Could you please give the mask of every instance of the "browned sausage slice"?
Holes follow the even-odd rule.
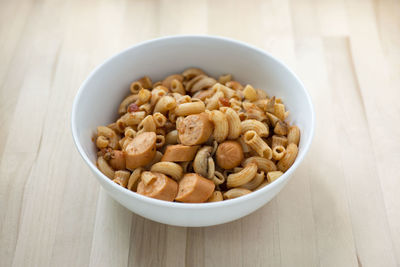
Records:
[[[119,150],[113,150],[111,153],[111,157],[109,163],[111,167],[115,170],[124,170],[125,168],[125,159],[123,151]]]
[[[168,201],[173,201],[177,194],[178,188],[178,184],[172,179],[161,173],[153,172],[156,177],[156,179],[148,184],[146,186],[143,180],[138,185],[137,189],[137,193],[150,197],[157,199]]]
[[[176,200],[181,202],[194,203],[201,203],[207,201],[213,193],[215,186],[214,182],[203,177],[195,173],[189,173],[184,175],[182,179],[179,183],[178,194],[175,199]]]
[[[177,145],[168,145],[162,158],[161,161],[178,162],[192,161],[194,158],[199,147],[200,146],[188,146],[179,144]]]
[[[203,112],[203,113],[191,115],[187,116],[179,125],[178,129],[179,139],[183,145],[198,145],[203,143],[207,141],[211,134],[213,130],[213,125],[209,118],[208,114]]]
[[[126,166],[127,169],[133,170],[138,167],[144,166],[151,162],[156,152],[156,134],[153,132],[143,132],[137,136],[125,146],[124,151]]]

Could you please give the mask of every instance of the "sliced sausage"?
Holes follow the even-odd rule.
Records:
[[[235,141],[225,141],[218,146],[216,153],[216,158],[218,166],[224,169],[231,169],[235,167],[239,166],[244,157],[243,151],[242,147],[239,142]]]
[[[200,146],[189,146],[178,144],[176,145],[168,145],[162,158],[161,161],[178,162],[192,161],[194,158],[199,147]]]
[[[185,118],[179,125],[178,129],[179,139],[183,145],[198,145],[206,142],[209,138],[213,130],[213,125],[209,118],[208,114],[203,112],[204,113],[190,115]]]
[[[129,143],[125,145],[124,152],[125,160],[127,169],[133,170],[138,167],[144,166],[151,162],[156,152],[156,134],[153,132],[143,132],[135,137],[133,140],[129,141]]]
[[[203,177],[195,173],[189,173],[185,175],[179,183],[178,193],[175,200],[182,202],[193,203],[201,203],[207,201],[211,196],[214,190],[215,186],[214,182]]]
[[[153,172],[156,178],[151,182],[146,185],[143,180],[139,183],[137,189],[137,193],[153,198],[168,201],[173,201],[177,194],[178,188],[178,184],[172,179],[163,174],[157,172]]]
[[[111,156],[109,162],[110,166],[115,170],[124,170],[125,168],[125,159],[123,151],[119,150],[114,150],[111,152]]]

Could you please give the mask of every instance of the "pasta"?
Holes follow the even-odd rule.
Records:
[[[257,100],[258,98],[258,96],[256,90],[250,85],[246,85],[246,86],[243,91],[243,92],[245,99],[246,99],[252,102]]]
[[[253,179],[247,183],[240,186],[241,188],[250,189],[248,190],[253,190],[257,188],[264,180],[265,179],[265,175],[263,171],[259,172],[257,172]]]
[[[156,128],[156,125],[153,119],[152,115],[148,115],[141,121],[137,128],[139,131],[140,132],[155,132]]]
[[[208,199],[208,202],[214,202],[223,201],[223,197],[221,191],[215,191],[211,194],[213,195]]]
[[[256,164],[258,168],[266,173],[268,172],[277,170],[275,163],[270,160],[266,159],[266,158],[254,156],[255,157],[250,157],[244,160],[242,164],[242,166],[247,166],[247,164],[252,163],[252,162]]]
[[[278,178],[284,173],[280,171],[271,171],[273,172],[269,172],[267,175],[267,179],[269,183],[273,182],[274,181]]]
[[[261,138],[255,131],[251,130],[244,133],[244,140],[247,145],[248,145],[258,153],[261,157],[266,157],[264,158],[271,159],[272,157],[272,151],[268,144],[264,142]]]
[[[287,146],[286,152],[284,157],[279,161],[277,165],[278,169],[284,172],[285,171],[293,164],[297,156],[298,150],[297,145],[296,145],[292,143]]]
[[[153,115],[152,114],[153,118],[155,125],[157,128],[164,127],[167,121],[167,119],[163,114],[156,112]]]
[[[176,107],[175,112],[176,115],[179,116],[186,116],[194,114],[197,114],[205,111],[205,106],[204,102],[199,101],[197,102],[192,102],[180,104]]]
[[[136,191],[137,186],[137,182],[138,182],[140,177],[141,177],[142,168],[138,167],[140,168],[136,168],[131,174],[129,178],[128,184],[127,188],[132,191]]]
[[[242,185],[247,183],[253,179],[257,172],[257,166],[255,163],[251,163],[246,166],[246,167],[239,171],[235,173],[229,175],[227,179],[227,186],[231,188],[232,187],[238,187]]]
[[[183,174],[183,170],[181,166],[179,164],[171,162],[159,162],[152,165],[151,170],[153,172],[159,172],[169,176],[174,179],[178,181],[182,178]]]
[[[130,172],[128,171],[120,170],[115,172],[113,182],[117,183],[118,184],[123,187],[127,187],[128,182],[130,177]]]
[[[275,126],[274,131],[275,134],[282,135],[287,135],[288,131],[288,127],[287,127],[286,123],[282,122],[283,121],[278,121]]]
[[[284,147],[282,146],[275,146],[274,148],[273,146],[272,153],[272,157],[273,159],[278,161],[278,160],[282,159],[285,154],[286,151]]]
[[[131,83],[127,89],[128,95],[123,99],[118,107],[118,119],[106,126],[99,126],[93,140],[98,151],[96,164],[99,170],[117,185],[139,194],[163,200],[185,202],[214,202],[227,200],[243,196],[266,186],[282,176],[293,164],[297,156],[300,137],[300,128],[286,120],[289,114],[281,98],[271,97],[264,91],[249,84],[244,86],[229,73],[219,76],[217,80],[198,68],[189,68],[180,73],[171,74],[161,81],[153,83],[150,77],[145,76]]]
[[[178,94],[184,95],[186,92],[180,80],[176,79],[173,79],[171,82],[171,91],[175,93],[180,93]]]
[[[173,97],[169,96],[162,96],[157,102],[154,108],[154,112],[156,112],[164,114],[168,111],[175,108],[176,106],[176,101]]]
[[[226,83],[231,81],[232,79],[232,75],[230,74],[225,74],[227,75],[222,75],[218,78],[218,82],[222,84],[226,84]]]
[[[98,127],[97,128],[97,135],[98,137],[103,136],[103,138],[101,139],[105,140],[105,138],[108,142],[108,146],[112,148],[112,149],[116,149],[118,144],[118,137],[116,133],[111,129],[105,126],[100,126]]]
[[[253,191],[243,188],[234,188],[227,191],[223,194],[224,199],[231,199],[236,198],[250,193]]]
[[[126,113],[127,111],[128,106],[133,103],[137,101],[138,99],[138,95],[133,94],[135,95],[130,95],[123,100],[120,105],[118,111],[119,114],[122,115]]]
[[[269,131],[268,127],[261,122],[257,120],[251,119],[247,120],[245,120],[241,122],[241,133],[243,134],[248,131],[252,130],[256,132],[260,137],[266,137],[269,135]]]
[[[229,127],[228,120],[225,114],[218,110],[214,110],[209,113],[210,120],[213,122],[214,126],[213,136],[215,140],[219,143],[223,142],[228,136],[229,132]]]
[[[148,90],[143,88],[139,91],[138,95],[138,99],[137,104],[141,104],[139,105],[146,103],[150,100],[151,96],[151,92]]]
[[[292,143],[298,146],[299,145],[300,135],[300,131],[298,127],[296,126],[291,126],[288,131],[287,137],[287,141],[289,144],[293,144]]]
[[[221,110],[222,111],[224,112],[228,121],[229,132],[227,138],[230,139],[236,139],[240,136],[241,130],[241,122],[239,117],[237,113],[231,108],[222,107]]]

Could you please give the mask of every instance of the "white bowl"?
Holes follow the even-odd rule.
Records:
[[[147,41],[131,47],[115,55],[96,68],[84,82],[80,88],[74,100],[71,121],[73,138],[77,148],[84,160],[93,172],[96,178],[111,197],[133,212],[154,221],[177,226],[209,226],[229,222],[247,215],[259,208],[276,196],[289,180],[292,174],[302,161],[310,146],[314,130],[314,112],[310,97],[298,77],[281,62],[262,50],[241,42],[221,37],[205,36],[171,36]],[[198,67],[206,71],[210,75],[217,77],[222,74],[231,73],[235,79],[244,84],[251,83],[254,87],[264,89],[270,95],[282,98],[290,113],[289,119],[291,123],[298,125],[301,131],[301,137],[298,156],[295,162],[288,171],[278,179],[260,190],[236,199],[220,202],[196,204],[189,204],[163,201],[143,196],[128,190],[114,183],[99,171],[95,164],[96,158],[96,148],[91,138],[95,132],[97,126],[109,124],[117,118],[117,109],[121,101],[129,93],[129,86],[132,81],[145,75],[150,76],[155,82],[170,74],[179,73],[190,67]]]

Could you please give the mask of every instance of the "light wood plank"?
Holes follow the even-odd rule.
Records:
[[[298,57],[299,74],[311,94],[316,112],[316,127],[314,140],[307,159],[307,171],[310,181],[310,189],[316,233],[319,262],[320,266],[356,266],[357,262],[349,206],[349,198],[344,187],[345,181],[342,161],[340,154],[341,149],[337,144],[342,137],[333,123],[336,114],[333,110],[332,101],[335,97],[335,93],[328,78],[329,74],[326,65],[324,43],[322,39],[318,37],[304,39],[296,42],[296,53]],[[314,159],[319,159],[317,163]]]
[[[336,115],[334,119],[338,129],[343,132],[337,143],[341,147],[340,152],[344,172],[345,184],[350,202],[349,206],[352,216],[353,230],[357,256],[361,264],[375,266],[381,265],[386,266],[397,266],[389,229],[385,207],[376,167],[374,163],[376,159],[371,144],[363,101],[360,96],[359,89],[352,63],[347,40],[339,39],[335,40],[329,39],[324,43],[327,53],[328,68],[330,81],[335,97],[339,101],[334,101],[334,110]],[[371,231],[368,229],[376,229]]]
[[[94,226],[94,231],[93,235],[92,248],[90,255],[90,261],[89,266],[127,266],[128,262],[130,235],[132,213],[115,201],[102,190],[100,190],[100,194],[96,216],[96,222]]]
[[[400,190],[400,181],[397,167],[400,161],[400,142],[398,142],[400,134],[400,127],[393,121],[397,121],[400,116],[400,109],[396,100],[400,98],[400,93],[398,79],[394,80],[390,79],[389,69],[396,70],[388,65],[383,53],[381,40],[376,25],[376,14],[375,5],[370,1],[363,2],[363,4],[357,1],[349,1],[347,5],[350,33],[350,46],[355,69],[360,87],[360,93],[363,100],[368,123],[368,129],[371,135],[372,143],[378,175],[386,209],[386,214],[390,229],[389,230],[396,253],[396,258],[398,265],[400,262],[400,197],[398,193]],[[393,38],[399,40],[400,36],[393,34]]]

